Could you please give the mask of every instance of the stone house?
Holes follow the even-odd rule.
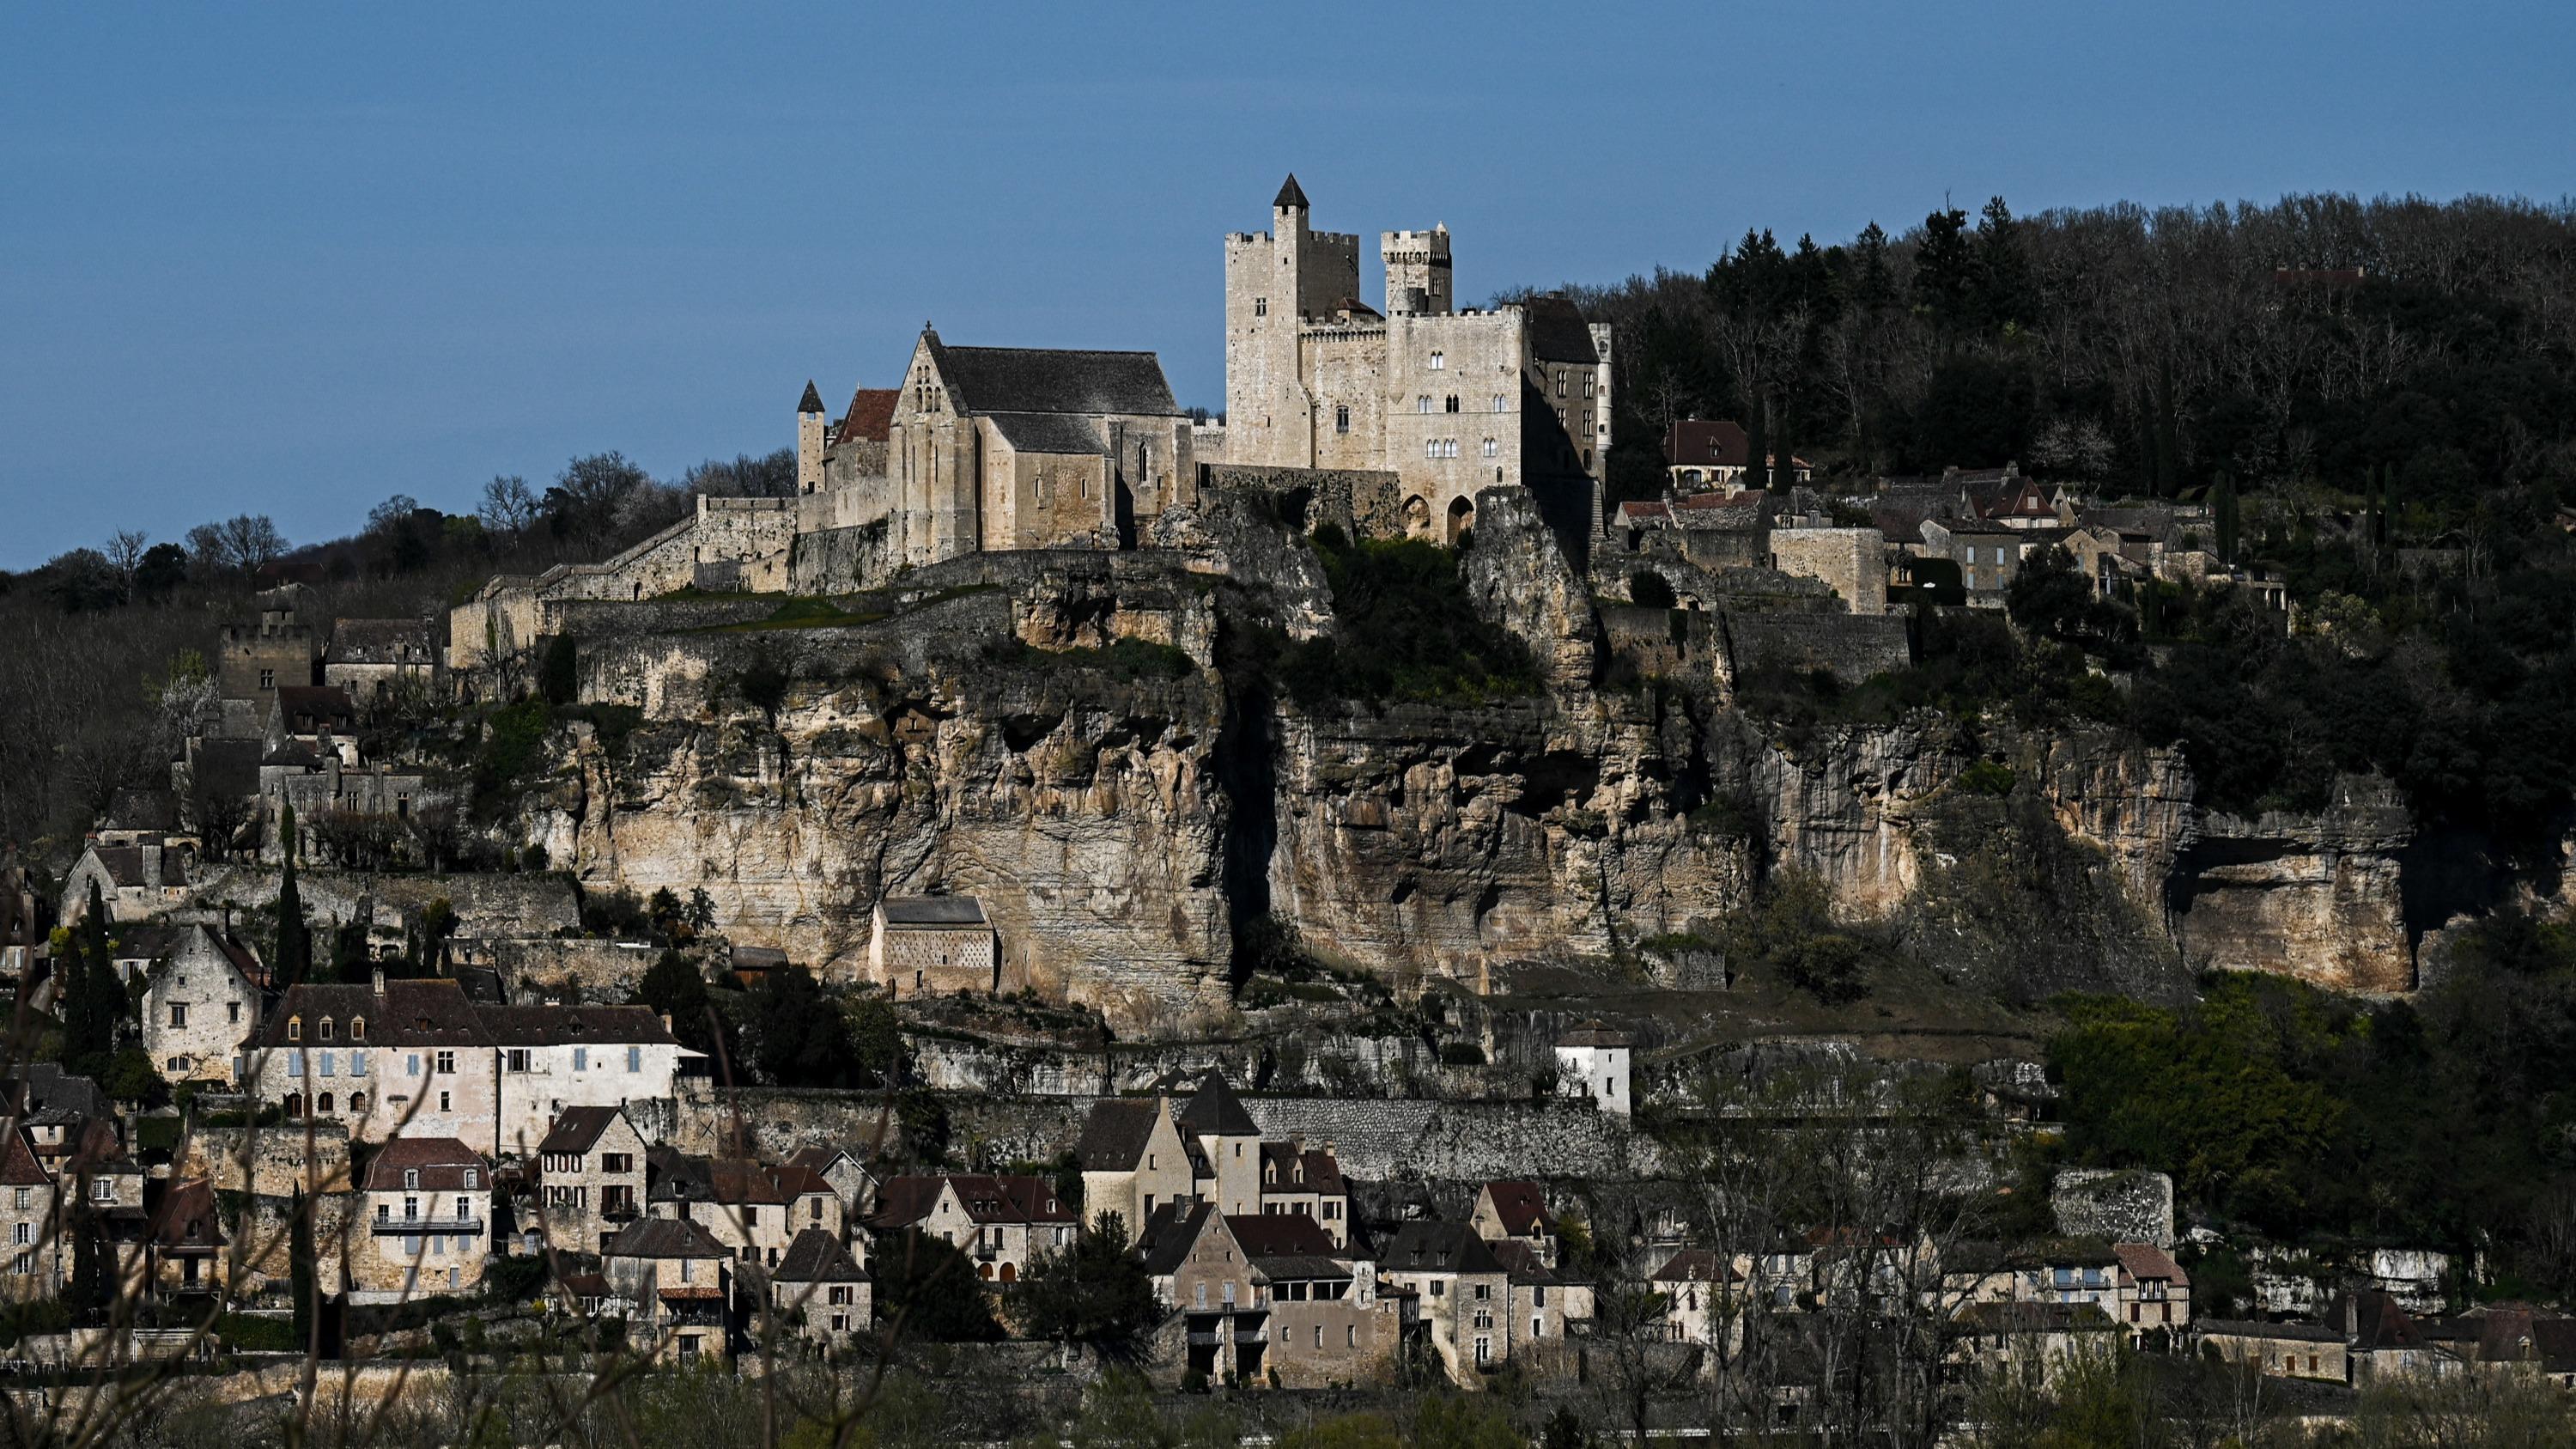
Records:
[[[342,690],[347,698],[366,712],[383,706],[408,690],[428,691],[433,688],[438,658],[429,623],[416,619],[343,619],[336,621],[322,660],[322,683]]]
[[[363,1215],[369,1241],[350,1253],[350,1302],[383,1303],[436,1294],[461,1294],[479,1287],[492,1245],[492,1165],[477,1151],[453,1137],[405,1136],[385,1141],[369,1163],[363,1185]]]
[[[92,885],[96,886],[112,923],[140,922],[186,903],[194,872],[190,853],[151,841],[129,846],[89,845],[64,880],[60,893],[58,924],[68,928],[86,917]]]
[[[1888,611],[1887,590],[1889,573],[1884,535],[1875,527],[1839,527],[1813,526],[1775,528],[1770,536],[1771,566],[1784,573],[1819,579],[1831,587],[1855,615],[1882,615]]]
[[[647,1151],[648,1186],[645,1206],[649,1216],[693,1222],[740,1261],[763,1266],[777,1263],[797,1230],[789,1221],[789,1204],[766,1168],[750,1158],[695,1158],[665,1146]]]
[[[733,1253],[693,1221],[647,1217],[613,1234],[602,1247],[602,1274],[612,1295],[636,1305],[630,1325],[630,1345],[649,1348],[652,1357],[688,1365],[729,1351],[732,1313]]]
[[[1559,1246],[1555,1225],[1546,1208],[1543,1190],[1533,1181],[1489,1181],[1479,1191],[1468,1221],[1478,1235],[1489,1242],[1518,1241],[1528,1246],[1542,1265],[1554,1268],[1558,1260]]]
[[[1221,1073],[1211,1070],[1203,1075],[1194,1094],[1178,1115],[1177,1126],[1192,1154],[1193,1195],[1232,1215],[1247,1216],[1258,1212],[1262,1191],[1260,1178],[1261,1132]]]
[[[1971,1304],[1955,1318],[1948,1357],[1961,1371],[1986,1374],[2035,1373],[2042,1384],[2052,1383],[2079,1356],[2112,1354],[2125,1332],[2100,1305],[2092,1303],[2016,1301]]]
[[[2159,1329],[2178,1333],[2191,1323],[2191,1283],[2188,1275],[2167,1252],[2152,1243],[2126,1242],[2112,1245],[2117,1262],[2115,1318],[2137,1334]]]
[[[1612,440],[1612,338],[1609,326],[1587,324],[1574,304],[1552,295],[1486,309],[1454,307],[1451,238],[1443,227],[1381,233],[1387,304],[1382,313],[1360,301],[1359,237],[1311,229],[1309,200],[1291,175],[1273,199],[1271,231],[1225,236],[1226,415],[1221,447],[1228,464],[1308,469],[1393,471],[1399,476],[1404,525],[1411,536],[1453,542],[1473,526],[1477,491],[1494,485],[1563,488],[1581,499],[1585,532],[1598,532],[1598,489]]]
[[[768,1278],[768,1306],[802,1338],[828,1352],[848,1348],[872,1326],[872,1283],[836,1233],[812,1226],[799,1231]]]
[[[538,1147],[530,1185],[538,1197],[545,1245],[557,1251],[588,1253],[597,1252],[606,1236],[643,1216],[647,1183],[647,1144],[620,1106],[580,1106],[565,1109]]]
[[[1751,470],[1750,437],[1740,423],[1730,420],[1676,419],[1670,424],[1664,446],[1669,489],[1676,493],[1694,493],[1712,489],[1727,491],[1765,488],[1769,481],[1767,474],[1776,466],[1777,454],[1767,452],[1763,461],[1765,477],[1747,477]],[[1791,463],[1793,483],[1803,485],[1812,481],[1812,467],[1806,460],[1792,456]]]
[[[898,1000],[928,994],[999,991],[1001,983],[1000,955],[997,937],[979,899],[969,896],[882,898],[874,908],[868,957],[870,980],[884,984]]]
[[[52,1298],[60,1293],[68,1277],[69,1247],[59,1230],[59,1211],[55,1175],[37,1158],[22,1127],[13,1121],[0,1136],[0,1231],[6,1231],[9,1256],[5,1275],[0,1275],[0,1296],[13,1303]]]
[[[1557,1345],[1578,1328],[1588,1329],[1595,1312],[1596,1296],[1593,1285],[1576,1279],[1543,1261],[1534,1245],[1521,1238],[1488,1242],[1496,1258],[1505,1268],[1510,1284],[1510,1317],[1516,1332],[1526,1331],[1520,1342],[1526,1347]]]
[[[2205,1320],[2196,1325],[2195,1333],[2205,1352],[2215,1352],[2225,1363],[2249,1365],[2264,1374],[2280,1377],[2314,1379],[2346,1383],[2351,1375],[2344,1338],[2338,1330],[2323,1325],[2232,1320]]]
[[[280,687],[309,686],[314,682],[320,651],[314,628],[297,617],[309,594],[302,586],[290,584],[263,592],[257,598],[258,616],[254,623],[224,627],[220,635],[217,680],[221,698],[225,701],[224,733],[233,737],[257,733],[257,722],[265,719]]]
[[[1286,1141],[1265,1141],[1260,1144],[1261,1174],[1259,1214],[1307,1217],[1319,1224],[1338,1250],[1349,1246],[1350,1212],[1348,1188],[1331,1144],[1309,1150],[1300,1134]]]
[[[1168,1095],[1150,1099],[1103,1099],[1094,1103],[1075,1148],[1083,1179],[1083,1201],[1094,1222],[1111,1212],[1118,1215],[1129,1238],[1136,1238],[1159,1207],[1193,1198],[1196,1174]]]
[[[872,1207],[878,1184],[875,1176],[852,1152],[836,1146],[820,1145],[802,1148],[790,1156],[786,1165],[813,1173],[823,1179],[839,1199],[843,1225],[858,1222]]]
[[[143,1047],[168,1081],[232,1084],[241,1046],[261,1025],[267,972],[248,943],[203,923],[173,928],[151,972],[141,1005]]]
[[[1342,1251],[1312,1217],[1284,1214],[1226,1215],[1204,1202],[1164,1203],[1151,1218],[1138,1250],[1160,1300],[1182,1316],[1187,1368],[1210,1377],[1248,1383],[1270,1379],[1283,1387],[1322,1387],[1375,1377],[1401,1343],[1406,1299],[1378,1296],[1371,1262]]]
[[[1515,1338],[1509,1271],[1482,1237],[1465,1223],[1410,1222],[1403,1225],[1386,1246],[1379,1260],[1381,1274],[1390,1282],[1417,1293],[1421,1318],[1429,1324],[1429,1341],[1453,1380],[1463,1385],[1509,1361]]]
[[[813,397],[814,409],[806,410],[800,401],[799,430],[799,491],[804,494],[849,489],[862,480],[887,477],[892,418],[904,395],[901,389],[857,387],[841,419],[823,424],[819,394]],[[811,425],[816,436],[809,462],[806,428]]]
[[[379,1140],[394,1134],[456,1136],[496,1155],[524,1155],[536,1149],[565,1108],[671,1099],[678,1074],[703,1058],[681,1046],[655,1014],[639,1006],[508,1007],[475,1003],[454,978],[387,979],[379,972],[371,985],[308,983],[290,988],[246,1048],[240,1079],[257,1101],[283,1105],[290,1116],[345,1120],[354,1139]]]
[[[2058,540],[2061,531],[2017,528],[1981,519],[1925,520],[1920,526],[1920,543],[1913,551],[1922,556],[1946,560],[1959,567],[1966,602],[1970,607],[2001,608],[2027,554]]]
[[[792,1162],[763,1168],[785,1208],[787,1230],[792,1234],[815,1230],[825,1231],[837,1241],[846,1238],[849,1220],[841,1194],[828,1179],[808,1167]]]
[[[1631,1076],[1634,1039],[1626,1033],[1609,1029],[1596,1022],[1590,1022],[1562,1034],[1555,1046],[1559,1092],[1590,1098],[1600,1111],[1627,1117],[1633,1110]]]
[[[935,1176],[897,1176],[886,1181],[868,1226],[880,1234],[912,1229],[960,1248],[974,1264],[979,1278],[1003,1284],[1014,1283],[1039,1253],[1069,1249],[1078,1225],[1075,1211],[1057,1198],[1053,1186],[1043,1177],[1020,1175],[948,1174]]]
[[[1712,1347],[1724,1346],[1730,1354],[1741,1350],[1744,1337],[1745,1277],[1734,1265],[1709,1248],[1685,1248],[1677,1251],[1649,1276],[1649,1286],[1663,1301],[1666,1328],[1671,1341]]]
[[[202,1177],[166,1186],[150,1216],[148,1277],[158,1293],[222,1292],[228,1281],[226,1243],[213,1182]]]

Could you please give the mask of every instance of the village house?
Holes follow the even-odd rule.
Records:
[[[1269,1378],[1283,1387],[1321,1387],[1370,1377],[1391,1358],[1402,1337],[1404,1299],[1379,1297],[1371,1263],[1345,1254],[1315,1218],[1291,1214],[1225,1215],[1202,1201],[1158,1207],[1138,1248],[1161,1301],[1182,1314],[1187,1368],[1212,1378],[1254,1383]]]
[[[707,1158],[690,1156],[667,1147],[654,1147],[647,1152],[648,1188],[646,1210],[650,1216],[694,1222],[739,1261],[759,1265],[775,1265],[795,1233],[788,1220],[788,1205],[772,1176],[756,1161],[745,1158]]]
[[[313,626],[299,620],[299,612],[306,604],[311,591],[294,583],[261,592],[256,599],[258,617],[252,624],[226,626],[221,630],[217,666],[217,683],[222,705],[221,735],[238,738],[257,735],[280,688],[314,684],[320,651]]]
[[[1262,1170],[1259,1215],[1297,1215],[1315,1220],[1339,1249],[1348,1245],[1350,1226],[1348,1189],[1331,1143],[1310,1150],[1302,1135],[1293,1135],[1288,1141],[1264,1141],[1260,1147]]]
[[[1104,1099],[1094,1103],[1075,1150],[1081,1168],[1086,1208],[1094,1222],[1115,1213],[1130,1239],[1137,1237],[1159,1208],[1194,1197],[1195,1171],[1168,1096],[1151,1099]]]
[[[339,619],[322,658],[322,683],[340,690],[363,711],[374,711],[410,691],[427,691],[433,684],[438,657],[428,622],[416,619]]]
[[[1380,1271],[1389,1282],[1417,1293],[1422,1321],[1428,1323],[1430,1342],[1454,1382],[1472,1384],[1475,1373],[1494,1371],[1509,1360],[1515,1339],[1509,1273],[1483,1238],[1465,1223],[1412,1222],[1402,1225],[1380,1256]]]
[[[156,947],[140,1009],[143,1045],[161,1075],[172,1084],[189,1081],[232,1085],[241,1045],[259,1027],[265,998],[266,970],[250,946],[237,937],[202,923],[168,928]]]
[[[1177,1125],[1192,1154],[1193,1174],[1192,1195],[1233,1216],[1250,1216],[1258,1212],[1262,1191],[1260,1179],[1261,1130],[1221,1073],[1211,1070],[1204,1074],[1191,1098],[1178,1115]]]
[[[1558,1261],[1559,1243],[1554,1221],[1547,1212],[1543,1190],[1533,1181],[1490,1181],[1480,1189],[1468,1221],[1480,1237],[1492,1242],[1517,1241],[1529,1247],[1543,1266],[1554,1267]]]
[[[544,1138],[564,1109],[579,1105],[615,1105],[673,1097],[678,1077],[705,1058],[683,1047],[662,1018],[643,1006],[582,1004],[554,1006],[478,1006],[477,1016],[488,1035],[498,1070],[496,1094],[497,1151],[525,1154]]]
[[[873,912],[868,960],[870,980],[884,984],[898,1000],[927,994],[992,993],[1001,989],[999,943],[980,900],[969,895],[880,899]]]
[[[2052,1383],[2079,1357],[2108,1354],[2114,1351],[2124,1332],[2103,1307],[2092,1302],[1981,1302],[1967,1306],[1956,1318],[1948,1358],[1960,1369],[1986,1375],[2034,1374],[2042,1385]]]
[[[977,1174],[947,1174],[934,1176],[899,1176],[886,1180],[868,1226],[881,1235],[911,1229],[961,1249],[973,1263],[980,1279],[1003,1284],[1015,1282],[1039,1253],[1070,1248],[1077,1225],[1076,1212],[1057,1198],[1053,1187],[1044,1177]]]
[[[647,1183],[647,1144],[620,1106],[585,1106],[565,1109],[538,1147],[531,1183],[541,1208],[543,1244],[557,1251],[589,1253],[598,1251],[606,1235],[636,1221],[643,1213]]]
[[[1723,1346],[1731,1353],[1741,1349],[1743,1338],[1743,1274],[1709,1248],[1684,1248],[1676,1252],[1649,1277],[1649,1285],[1662,1301],[1667,1332],[1672,1341],[1709,1347]]]
[[[350,1254],[351,1303],[384,1303],[437,1294],[461,1294],[479,1287],[492,1246],[492,1165],[478,1152],[453,1137],[398,1136],[384,1142],[368,1164],[363,1186],[363,1215],[369,1240]]]
[[[2165,1250],[2148,1243],[2126,1242],[2113,1245],[2118,1267],[2114,1317],[2137,1334],[2161,1329],[2175,1333],[2188,1327],[2191,1321],[2191,1286],[2189,1276]]]
[[[1635,1040],[1629,1034],[1609,1029],[1596,1022],[1589,1022],[1562,1035],[1555,1046],[1559,1091],[1590,1099],[1601,1111],[1625,1117],[1632,1113],[1631,1064]]]
[[[2200,1321],[2195,1330],[2198,1342],[2228,1363],[2248,1365],[2265,1374],[2279,1377],[2315,1379],[2346,1383],[2351,1374],[2343,1335],[2334,1328],[2315,1324],[2212,1319]]]
[[[645,1218],[613,1234],[602,1247],[602,1274],[611,1295],[636,1305],[629,1327],[629,1346],[646,1350],[653,1357],[687,1366],[730,1351],[734,1254],[695,1222],[666,1218]]]
[[[174,850],[155,840],[129,846],[89,845],[64,879],[59,896],[59,926],[74,926],[86,917],[94,885],[112,923],[139,923],[185,903],[194,877],[190,852]]]
[[[828,1144],[801,1148],[789,1157],[787,1165],[813,1173],[827,1183],[838,1198],[843,1224],[855,1223],[866,1215],[873,1203],[878,1181],[861,1160],[846,1149]]]
[[[1768,476],[1751,476],[1750,438],[1741,424],[1731,420],[1675,419],[1668,429],[1665,445],[1668,486],[1674,493],[1695,493],[1712,489],[1724,491],[1766,487]],[[1805,459],[1791,457],[1792,482],[1804,485],[1812,481],[1812,467]],[[1766,452],[1762,467],[1765,475],[1776,471],[1777,453]]]
[[[37,1159],[21,1127],[12,1122],[0,1137],[0,1230],[7,1233],[9,1259],[5,1278],[0,1278],[0,1296],[12,1303],[55,1298],[67,1281],[69,1246],[58,1229],[60,1220],[55,1175]]]
[[[797,1233],[776,1267],[769,1272],[769,1308],[793,1333],[827,1352],[847,1349],[869,1330],[873,1322],[872,1283],[835,1232],[808,1226]]]
[[[164,1294],[221,1292],[228,1284],[226,1241],[213,1182],[201,1177],[167,1186],[150,1215],[148,1277],[156,1291]]]

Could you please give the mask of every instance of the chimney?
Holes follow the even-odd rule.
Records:
[[[384,996],[386,991],[386,980],[384,972],[380,964],[372,970],[372,986],[374,994],[379,997]]]
[[[163,877],[162,845],[154,841],[148,841],[141,846],[141,864],[143,883],[146,888],[156,891],[162,887]]]
[[[673,1030],[673,1019],[670,1013],[661,1013],[660,1019],[663,1028],[667,1034]]]
[[[1337,1159],[1336,1147],[1333,1139],[1327,1138],[1321,1142],[1321,1151],[1328,1157]]]

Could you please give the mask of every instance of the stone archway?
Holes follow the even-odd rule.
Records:
[[[1419,494],[1406,498],[1401,511],[1402,522],[1407,537],[1428,538],[1431,532],[1431,512],[1429,503]]]
[[[989,1282],[993,1276],[993,1266],[989,1263],[978,1264],[978,1277]]]
[[[291,1120],[303,1118],[306,1114],[304,1107],[304,1096],[300,1093],[289,1093],[284,1101],[284,1116]]]
[[[1463,495],[1452,500],[1447,510],[1445,522],[1444,541],[1454,546],[1463,534],[1473,528],[1475,513],[1474,504]]]
[[[999,1281],[1007,1285],[1016,1282],[1016,1265],[1007,1262],[1001,1265],[999,1276]]]

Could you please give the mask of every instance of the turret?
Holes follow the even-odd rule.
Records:
[[[819,492],[823,479],[823,453],[827,420],[826,411],[814,382],[809,379],[799,404],[797,435],[797,490],[804,495]]]
[[[1413,314],[1444,315],[1452,310],[1452,265],[1449,234],[1442,223],[1427,232],[1393,231],[1381,233],[1381,254],[1385,275],[1387,315]]]

